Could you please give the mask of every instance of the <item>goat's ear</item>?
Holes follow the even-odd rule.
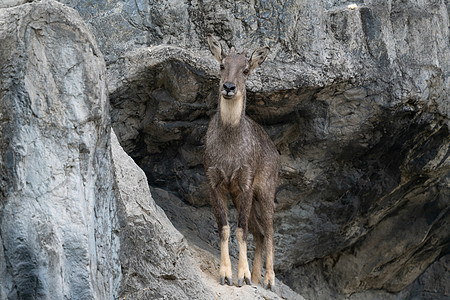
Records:
[[[251,56],[249,64],[250,64],[250,73],[257,67],[263,63],[267,56],[269,52],[270,48],[266,46],[265,46],[254,51]]]
[[[220,63],[222,63],[223,58],[226,56],[224,51],[220,42],[216,40],[213,36],[209,34],[207,38],[210,49],[210,50],[213,55],[219,62]]]

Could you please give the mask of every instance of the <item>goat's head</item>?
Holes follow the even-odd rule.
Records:
[[[245,93],[245,84],[248,77],[253,71],[257,67],[263,63],[266,58],[269,51],[269,47],[263,47],[256,50],[252,53],[250,60],[246,59],[246,50],[241,53],[237,53],[233,47],[228,54],[226,54],[220,42],[210,35],[208,35],[208,44],[213,55],[219,62],[221,71],[220,88],[221,97],[226,100],[230,100],[243,97]]]

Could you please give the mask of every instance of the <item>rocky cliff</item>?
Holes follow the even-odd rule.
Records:
[[[107,55],[113,125],[126,150],[146,172],[158,203],[165,208],[175,225],[194,240],[216,245],[214,222],[204,205],[208,204],[205,180],[201,164],[201,152],[206,125],[217,106],[217,68],[206,48],[205,35],[210,33],[222,38],[225,45],[251,49],[264,45],[271,46],[271,55],[259,71],[250,78],[247,113],[266,127],[282,155],[281,180],[277,195],[276,238],[276,273],[294,289],[311,298],[326,298],[352,294],[356,297],[397,297],[444,297],[449,292],[447,287],[425,288],[424,283],[448,260],[449,184],[449,35],[448,8],[445,1],[249,1],[179,1],[167,2],[133,1],[122,3],[112,1],[105,6],[86,7],[86,2],[65,2],[74,6],[88,20]],[[112,22],[115,37],[123,35],[127,38],[112,39],[106,32]],[[415,281],[431,265],[430,271]],[[448,279],[448,271],[441,275]]]
[[[105,79],[105,63],[93,37],[81,19],[60,4],[48,3],[0,9],[0,83],[0,245],[0,299],[70,299],[107,298],[117,293],[120,274],[119,255],[113,249],[118,247],[119,239],[114,231],[118,224],[114,194],[109,141],[110,123],[108,98]]]
[[[181,235],[164,231],[171,226],[151,200],[128,200],[130,195],[146,194],[142,174],[123,185],[110,156],[108,104],[106,98],[109,93],[112,124],[124,149],[145,172],[155,198],[177,228],[202,255],[201,269],[214,269],[214,255],[219,241],[209,206],[201,156],[206,124],[217,108],[218,67],[205,47],[208,32],[222,39],[225,46],[253,49],[265,44],[271,47],[270,57],[249,80],[247,114],[266,127],[282,156],[275,225],[275,263],[277,277],[308,299],[350,298],[355,299],[403,298],[438,299],[449,297],[449,233],[450,181],[449,118],[450,60],[448,3],[441,1],[302,1],[78,1],[63,0],[87,21],[101,49],[79,19],[60,5],[44,1],[0,10],[1,47],[0,158],[1,281],[0,296],[15,295],[19,291],[47,293],[49,279],[58,281],[66,296],[76,285],[71,278],[91,283],[85,294],[101,297],[120,294],[131,297],[168,297],[169,285],[177,288],[179,297],[205,298],[230,296],[205,280],[203,272],[184,277],[174,265],[189,266],[193,259]],[[283,287],[278,294],[285,298],[301,298]],[[106,76],[100,51],[106,56]],[[130,164],[122,153],[120,161]],[[156,215],[164,221],[151,222]],[[204,284],[190,284],[190,279]]]
[[[104,59],[86,25],[75,11],[55,1],[41,1],[0,9],[0,83],[0,299],[136,299],[212,299],[213,296],[200,279],[201,271],[195,262],[184,238],[173,226],[151,197],[145,175],[123,151],[111,129]]]

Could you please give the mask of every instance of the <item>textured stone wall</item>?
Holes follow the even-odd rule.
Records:
[[[271,54],[260,70],[249,79],[247,113],[266,127],[282,155],[281,180],[277,195],[276,236],[276,271],[288,283],[306,296],[323,298],[375,289],[409,294],[407,287],[432,263],[448,253],[449,189],[449,37],[448,9],[444,1],[298,1],[238,1],[109,2],[105,9],[98,6],[92,10],[111,12],[107,14],[94,14],[80,2],[73,4],[90,23],[107,55],[113,124],[124,147],[147,173],[151,185],[155,186],[156,199],[173,217],[172,222],[214,245],[214,222],[208,217],[207,210],[198,209],[186,216],[175,196],[197,207],[208,204],[206,187],[201,162],[203,138],[208,120],[215,111],[217,98],[217,68],[206,48],[205,35],[211,33],[222,39],[225,45],[253,49],[262,45],[271,46]],[[118,34],[127,34],[127,39],[113,42],[104,34],[106,18],[112,20]],[[192,221],[202,224],[189,231]],[[174,192],[171,196],[161,190]]]
[[[104,60],[91,33],[76,11],[57,2],[49,0],[30,3],[9,1],[7,7],[0,10],[0,299],[143,299],[163,297],[167,299],[214,299],[200,279],[200,271],[184,238],[173,226],[151,197],[145,175],[122,149],[111,129]]]
[[[113,132],[111,140],[112,154],[115,183],[114,188],[118,205],[118,213],[120,221],[120,234],[121,247],[119,252],[122,269],[121,288],[118,296],[122,299],[213,299],[213,295],[207,289],[199,276],[201,272],[193,258],[189,247],[182,234],[175,229],[161,208],[157,206],[151,197],[147,179],[144,173],[124,151]]]
[[[113,177],[109,141],[110,128],[109,103],[107,99],[105,63],[93,37],[76,12],[56,2],[45,1],[0,10],[0,190],[0,299],[104,299],[111,298],[118,293],[120,280],[119,237],[111,230],[118,227],[116,202],[113,191]]]
[[[247,113],[264,126],[276,144],[282,158],[275,227],[276,275],[307,298],[363,297],[376,299],[382,297],[426,297],[439,299],[448,294],[448,289],[441,285],[425,288],[434,276],[448,278],[448,269],[449,177],[449,118],[450,60],[448,4],[443,0],[431,1],[302,1],[77,1],[62,1],[77,9],[90,26],[106,59],[113,125],[124,148],[143,169],[155,191],[155,200],[166,209],[175,225],[193,239],[217,245],[217,236],[208,205],[205,181],[201,161],[203,138],[208,121],[217,108],[218,67],[207,50],[206,35],[210,33],[223,40],[224,45],[252,49],[265,45],[271,46],[271,54],[259,70],[249,79]]]

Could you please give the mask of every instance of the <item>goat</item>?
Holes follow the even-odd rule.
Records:
[[[245,115],[246,99],[246,80],[256,67],[263,63],[269,51],[269,47],[263,47],[254,51],[248,61],[246,57],[246,52],[237,53],[233,47],[227,55],[219,42],[209,34],[208,41],[211,52],[220,64],[219,111],[210,121],[206,135],[204,155],[204,167],[210,190],[210,200],[217,223],[220,240],[221,255],[220,270],[220,283],[232,285],[232,272],[228,244],[230,229],[228,221],[228,210],[227,191],[230,195],[237,210],[237,224],[236,235],[239,247],[238,276],[238,286],[260,282],[265,249],[266,255],[266,272],[264,278],[264,287],[274,290],[275,284],[275,276],[273,268],[274,251],[273,246],[273,229],[274,199],[277,184],[280,158],[277,149],[263,128],[254,121]],[[247,243],[248,229],[252,234],[256,243],[254,262],[251,277],[247,257]]]

